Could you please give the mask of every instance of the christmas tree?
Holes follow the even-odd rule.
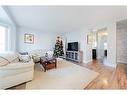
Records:
[[[54,50],[54,57],[64,56],[62,55],[64,54],[63,47],[63,41],[59,39],[61,38],[58,36],[56,42]]]

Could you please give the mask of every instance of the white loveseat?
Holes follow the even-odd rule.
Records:
[[[46,56],[46,53],[48,57],[53,57],[53,51],[49,50],[37,49],[38,50],[34,50],[28,53],[32,56],[34,62],[36,63],[40,62],[40,57]]]
[[[34,69],[34,64],[32,60],[31,60],[28,62],[20,62],[19,57],[19,55],[15,53],[3,53],[5,54],[0,54],[0,89],[5,89],[10,87],[15,86],[22,83],[29,81],[33,79]]]

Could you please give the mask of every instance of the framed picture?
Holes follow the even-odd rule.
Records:
[[[25,43],[34,44],[34,35],[32,34],[24,34],[24,41]]]
[[[87,36],[87,44],[91,45],[93,41],[93,37],[92,33],[89,33]]]

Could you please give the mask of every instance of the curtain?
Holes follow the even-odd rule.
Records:
[[[8,28],[4,26],[0,25],[0,52],[3,52],[8,51]]]

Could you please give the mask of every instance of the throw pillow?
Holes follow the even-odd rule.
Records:
[[[47,54],[47,56],[51,58],[52,56],[53,58],[53,51],[48,51]]]
[[[30,61],[31,59],[32,58],[28,55],[19,55],[19,59],[20,61],[25,63]]]

